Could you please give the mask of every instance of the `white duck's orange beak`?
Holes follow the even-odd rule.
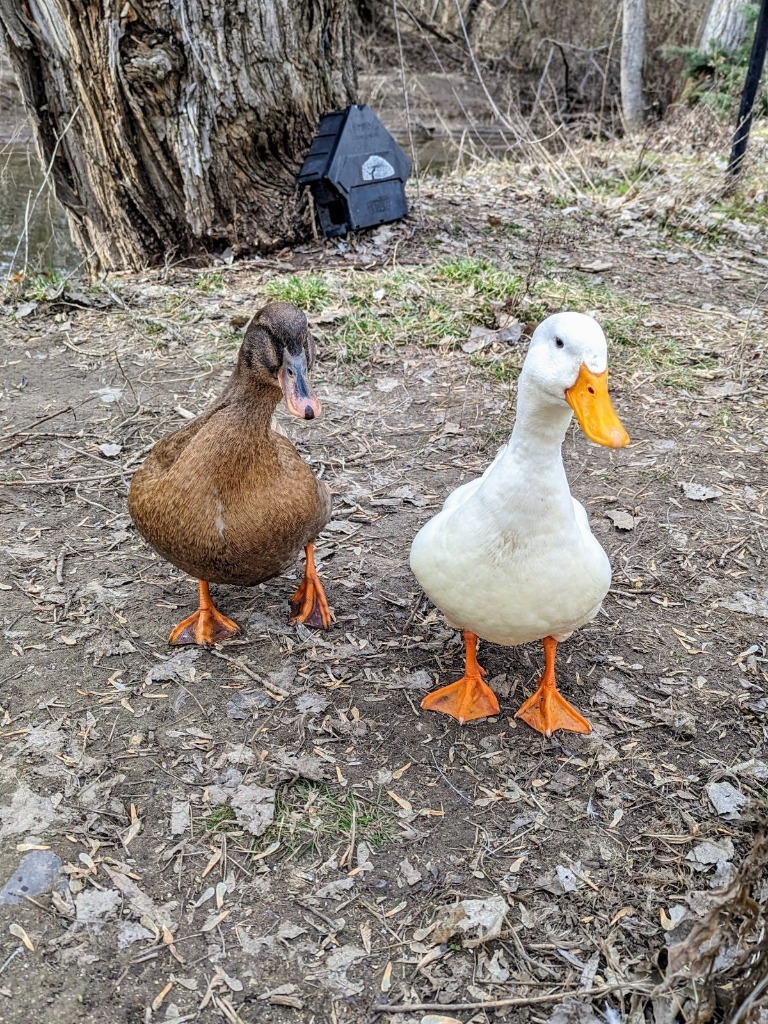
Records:
[[[596,375],[582,362],[577,379],[573,386],[565,391],[565,398],[572,408],[585,435],[595,443],[612,448],[621,448],[629,444],[630,438],[614,410],[608,393],[607,382],[608,370]]]

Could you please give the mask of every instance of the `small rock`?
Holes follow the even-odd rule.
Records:
[[[174,797],[172,800],[171,811],[171,834],[175,836],[184,834],[187,830],[189,826],[189,805],[188,800]]]
[[[329,700],[316,693],[306,692],[296,696],[294,699],[294,705],[297,711],[301,713],[322,713],[330,704]]]
[[[669,708],[665,708],[658,711],[655,715],[656,718],[664,723],[676,734],[685,738],[694,738],[697,734],[697,728],[695,718],[690,712],[683,710],[677,710]]]
[[[718,602],[720,606],[739,613],[768,619],[768,588],[745,591],[737,591],[730,597]]]
[[[579,885],[579,880],[573,871],[566,867],[561,865],[556,865],[556,873],[563,892],[575,892]]]
[[[99,449],[104,456],[108,458],[113,458],[121,454],[122,450],[122,445],[115,443],[100,444]]]
[[[555,793],[564,794],[569,792],[579,785],[579,779],[571,773],[561,768],[553,776],[548,783],[546,788]]]
[[[179,679],[182,683],[192,681],[190,670],[194,662],[199,658],[201,653],[199,649],[190,647],[176,654],[150,669],[145,678],[145,685],[151,685],[155,683]]]
[[[49,892],[54,886],[57,880],[61,878],[60,871],[63,862],[59,856],[50,850],[32,850],[24,856],[16,869],[0,891],[0,905],[20,904],[27,897]]]
[[[566,998],[561,1005],[556,1008],[548,1019],[547,1024],[602,1024],[601,1018],[597,1016],[591,1006],[574,998]]]
[[[638,699],[619,680],[603,676],[599,681],[599,688],[594,697],[594,702],[598,704],[608,704],[615,707],[624,708],[629,708],[637,705]]]
[[[126,922],[118,926],[117,937],[117,949],[121,950],[132,944],[141,941],[154,941],[155,937],[154,933],[145,928],[138,923],[130,922]]]

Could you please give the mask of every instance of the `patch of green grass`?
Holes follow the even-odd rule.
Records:
[[[462,285],[473,289],[474,293],[487,299],[499,301],[507,299],[516,294],[521,283],[519,278],[499,269],[487,260],[470,257],[458,257],[441,260],[434,267],[432,273],[435,278],[457,285]]]
[[[368,313],[354,313],[343,318],[338,329],[334,334],[333,341],[338,357],[343,362],[349,362],[365,360],[373,348],[379,347],[388,341],[390,332],[385,322],[375,315]]]
[[[510,238],[517,238],[521,237],[525,234],[525,230],[522,225],[515,222],[507,222],[499,223],[495,222],[486,224],[483,229],[484,233],[492,235]]]
[[[199,293],[206,294],[218,292],[224,290],[225,284],[223,275],[219,272],[206,271],[199,274],[193,284],[194,290]]]
[[[143,324],[143,331],[148,336],[153,336],[153,337],[167,334],[167,327],[161,322],[155,319],[147,319]]]
[[[521,361],[512,354],[492,354],[476,353],[469,358],[470,365],[484,371],[500,383],[509,384],[518,378],[521,367]]]
[[[58,298],[61,294],[65,283],[65,279],[62,273],[56,270],[43,273],[39,273],[25,279],[23,283],[23,291],[26,298],[41,302]]]
[[[709,371],[718,365],[718,361],[710,356],[687,349],[674,339],[665,337],[645,341],[639,348],[638,353],[658,374],[659,383],[665,386],[696,392],[701,389],[701,380],[698,374],[702,371]]]
[[[620,197],[636,194],[658,177],[662,169],[661,159],[657,154],[650,152],[641,152],[640,156],[632,165],[625,168],[613,166],[605,175],[594,175],[593,180],[594,191],[600,195]]]
[[[550,314],[566,309],[596,315],[605,333],[609,347],[609,360],[613,357],[630,368],[640,366],[654,371],[662,385],[696,391],[700,387],[697,372],[715,367],[716,361],[703,354],[690,352],[673,339],[657,334],[649,323],[650,308],[645,304],[627,299],[605,285],[594,284],[579,277],[567,280],[541,282],[534,287],[530,296],[518,313],[523,319],[539,322]],[[502,364],[491,371],[501,380],[511,379],[515,372],[514,366]]]
[[[392,815],[376,802],[326,783],[300,781],[294,784],[282,786],[277,793],[274,823],[259,840],[257,853],[278,841],[284,856],[297,857],[304,853],[322,853],[328,848],[341,844],[364,841],[373,849],[392,841],[398,833]]]
[[[209,834],[226,832],[241,828],[237,822],[235,812],[226,804],[214,806],[210,813],[202,819],[198,819],[198,824],[204,833]]]
[[[442,279],[435,279],[431,268],[421,267],[350,275],[329,286],[329,303],[336,302],[341,314],[332,326],[319,328],[322,338],[321,352],[333,354],[343,364],[360,363],[377,353],[415,342],[425,347],[459,344],[468,337],[472,326],[492,323],[493,317],[488,300],[475,294],[469,302],[462,286]]]
[[[287,277],[274,279],[266,284],[265,291],[271,298],[281,301],[293,302],[302,309],[310,311],[317,311],[327,302],[330,292],[330,287],[324,279],[313,275],[292,275]]]
[[[744,196],[740,195],[713,204],[709,213],[722,215],[723,219],[731,219],[740,221],[744,223],[751,223],[768,224],[768,202],[752,203]]]
[[[546,280],[535,284],[517,311],[521,319],[536,323],[557,312],[567,310],[597,315],[606,335],[609,344],[630,348],[638,348],[652,337],[643,321],[648,318],[649,308],[644,304],[625,299],[606,285],[597,284],[578,276],[567,280]]]
[[[558,194],[548,196],[548,201],[551,206],[562,209],[574,205],[574,199],[572,195],[562,194]]]

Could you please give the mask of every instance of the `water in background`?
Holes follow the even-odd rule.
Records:
[[[38,157],[33,145],[21,142],[7,143],[0,151],[0,286],[10,275],[24,272],[27,277],[40,273],[73,271],[81,265],[81,259],[71,237],[65,214],[53,194],[52,187],[45,181]]]

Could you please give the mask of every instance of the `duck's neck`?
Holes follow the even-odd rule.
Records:
[[[269,435],[272,417],[281,396],[280,390],[268,382],[260,380],[252,374],[244,372],[239,365],[233,373],[222,395],[222,402],[236,409],[247,425],[249,431],[258,434]]]
[[[521,377],[519,385],[516,418],[508,449],[510,455],[535,467],[539,470],[548,464],[555,463],[562,464],[561,447],[572,416],[570,407],[554,403]]]

